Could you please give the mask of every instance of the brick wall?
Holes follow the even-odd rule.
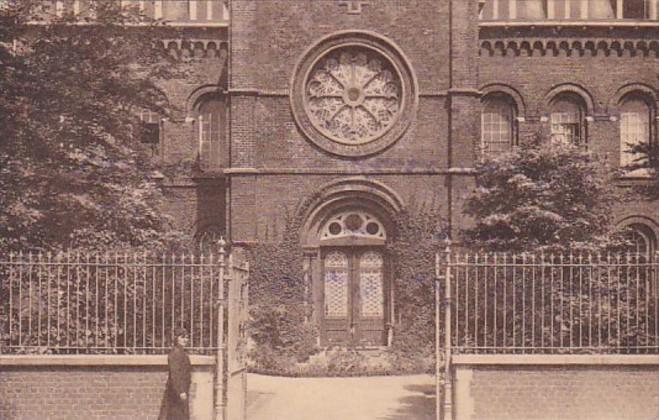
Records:
[[[138,420],[157,419],[167,377],[166,356],[65,356],[21,356],[17,357],[1,356],[0,361],[0,417],[4,420],[77,420],[81,419],[100,420]],[[213,402],[213,378],[214,366],[210,357],[193,357],[193,382],[190,393],[191,417],[197,420],[212,418]]]
[[[232,5],[230,74],[231,116],[231,167],[254,172],[230,173],[230,231],[233,242],[273,239],[281,231],[286,213],[294,210],[299,202],[317,191],[324,183],[344,177],[381,171],[391,175],[376,177],[404,197],[406,203],[430,203],[444,207],[448,212],[450,195],[444,190],[450,162],[462,167],[471,167],[474,158],[473,144],[478,135],[478,99],[476,95],[478,54],[477,2],[424,0],[413,2],[394,0],[375,0],[363,5],[359,13],[348,13],[348,8],[333,0],[299,0],[292,6],[288,0],[259,1],[251,0],[233,0]],[[388,39],[409,62],[418,84],[419,99],[416,115],[405,133],[389,148],[373,155],[361,158],[338,157],[319,148],[309,140],[297,125],[291,111],[291,82],[296,66],[315,43],[329,35],[348,30],[368,32]],[[420,169],[433,174],[414,175]]]
[[[456,359],[454,391],[455,420],[509,420],[513,419],[536,420],[649,420],[659,418],[659,359],[655,356],[556,356],[485,356],[487,357],[470,356]]]
[[[588,148],[607,157],[612,165],[619,166],[621,149],[620,134],[620,96],[629,89],[647,93],[652,107],[659,108],[657,93],[657,74],[659,63],[657,47],[647,48],[656,37],[656,27],[634,28],[622,26],[607,28],[514,27],[506,28],[483,25],[480,30],[479,87],[484,88],[491,86],[501,86],[515,93],[522,103],[518,105],[519,115],[524,120],[518,123],[520,138],[539,132],[548,135],[550,131],[549,114],[549,103],[555,90],[567,85],[575,86],[592,106],[587,111]],[[658,224],[659,202],[645,202],[639,197],[639,202],[632,205],[628,203],[619,207],[616,216],[619,221],[631,215],[642,216]],[[652,124],[652,135],[656,140],[659,123],[654,114]]]
[[[463,199],[473,189],[473,178],[464,172],[454,176],[455,170],[473,167],[480,135],[480,88],[494,85],[505,86],[521,98],[519,130],[521,136],[539,131],[549,133],[547,94],[559,85],[571,84],[585,90],[592,104],[587,125],[591,149],[606,154],[617,164],[620,153],[617,95],[625,86],[640,85],[656,90],[658,64],[654,28],[608,27],[509,27],[477,26],[477,1],[397,0],[372,0],[361,6],[361,13],[348,13],[348,6],[333,0],[297,0],[294,5],[288,0],[233,0],[230,28],[190,29],[192,38],[211,41],[206,51],[195,49],[175,52],[196,57],[189,65],[185,79],[170,82],[165,86],[170,100],[178,109],[171,121],[164,123],[163,157],[170,162],[195,158],[197,149],[194,123],[184,117],[190,114],[190,102],[200,90],[215,84],[226,90],[230,115],[222,166],[243,171],[227,173],[227,202],[221,173],[200,173],[201,178],[217,179],[215,193],[198,188],[196,181],[173,182],[178,190],[171,189],[168,210],[191,235],[208,220],[228,220],[227,233],[235,242],[269,239],[286,211],[317,190],[321,181],[307,174],[314,172],[326,180],[379,170],[406,176],[398,193],[418,202],[425,197],[411,198],[409,191],[423,191],[427,185],[439,186],[437,192],[455,231],[469,223],[462,210]],[[291,81],[296,67],[308,49],[322,38],[346,30],[369,32],[388,39],[404,54],[417,79],[419,96],[416,116],[400,139],[383,151],[361,158],[338,157],[317,147],[299,128],[291,111]],[[617,219],[641,215],[656,223],[659,202],[620,206]],[[412,168],[434,171],[433,180],[409,175]],[[228,48],[230,75],[223,71],[220,49]]]

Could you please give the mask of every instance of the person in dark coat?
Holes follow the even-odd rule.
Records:
[[[189,420],[189,390],[191,382],[191,367],[190,360],[185,350],[189,340],[188,332],[183,328],[177,328],[175,332],[174,345],[168,355],[168,362],[169,374],[158,420]]]

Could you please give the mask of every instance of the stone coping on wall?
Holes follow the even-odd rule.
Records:
[[[548,27],[552,26],[565,27],[571,26],[576,27],[592,27],[596,26],[603,27],[654,27],[659,26],[659,21],[653,20],[604,20],[600,21],[596,20],[562,20],[558,19],[556,20],[487,20],[479,21],[478,25],[481,27],[506,27],[521,26]]]
[[[585,355],[549,355],[545,354],[529,355],[516,355],[512,354],[504,355],[475,355],[456,355],[452,356],[452,361],[453,365],[465,365],[469,366],[480,365],[520,365],[551,366],[584,365],[589,366],[598,365],[602,366],[619,365],[641,365],[650,366],[654,365],[659,366],[659,355],[603,355],[599,354]]]
[[[167,366],[167,355],[0,355],[0,367],[5,366]],[[210,356],[190,355],[191,364],[194,366],[210,366],[215,364],[215,356]]]

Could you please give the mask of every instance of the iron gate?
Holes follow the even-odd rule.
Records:
[[[246,395],[247,389],[246,366],[246,351],[247,337],[246,326],[248,318],[248,289],[249,267],[247,262],[235,263],[233,255],[229,255],[227,262],[224,240],[220,240],[220,255],[220,277],[219,282],[221,290],[220,295],[218,317],[218,334],[216,371],[215,416],[216,420],[244,420],[246,413]]]

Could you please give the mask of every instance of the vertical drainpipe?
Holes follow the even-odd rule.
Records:
[[[226,126],[225,131],[226,137],[225,142],[227,159],[226,157],[223,164],[228,168],[232,168],[232,75],[231,71],[232,61],[232,44],[233,28],[231,15],[232,11],[231,1],[228,1],[228,15],[227,40],[226,77],[225,116]],[[232,205],[232,187],[231,176],[225,175],[225,234],[228,240],[232,242],[232,227],[231,223]],[[212,19],[212,2],[207,3],[208,20]]]
[[[449,79],[448,83],[449,87],[447,97],[449,114],[447,132],[447,167],[449,170],[446,175],[447,201],[447,226],[449,235],[450,237],[453,228],[452,177],[450,170],[453,161],[452,157],[453,151],[452,118],[453,120],[451,88],[453,87],[453,30],[452,24],[453,6],[454,0],[449,0],[448,22],[449,32],[448,36],[449,40]]]

